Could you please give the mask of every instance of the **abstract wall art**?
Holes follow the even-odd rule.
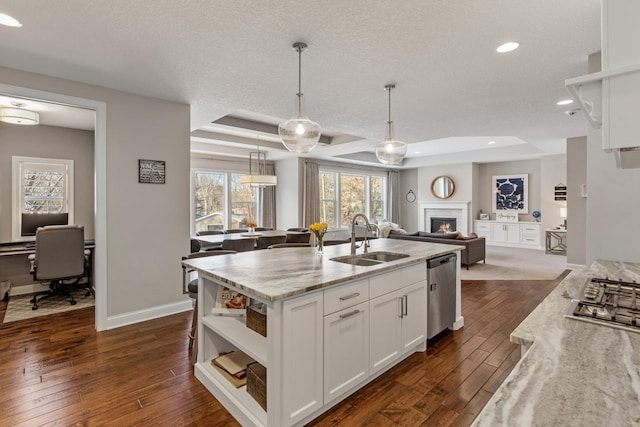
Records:
[[[493,176],[493,212],[508,210],[515,211],[520,214],[524,214],[528,213],[528,174],[515,174],[511,175]]]

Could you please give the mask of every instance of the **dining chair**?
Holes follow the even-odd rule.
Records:
[[[286,236],[259,236],[256,241],[256,249],[266,249],[270,246],[276,244],[281,244],[286,242]]]
[[[250,251],[254,250],[256,241],[252,238],[228,239],[223,240],[222,245],[222,250],[232,250],[237,252],[241,252]]]
[[[304,227],[299,227],[295,228],[288,228],[287,231],[304,232],[309,232],[310,230],[308,228]]]
[[[198,236],[213,235],[220,235],[224,234],[224,231],[222,230],[208,230],[204,231],[200,231],[196,232],[197,237]]]
[[[199,252],[201,248],[201,244],[199,240],[195,239],[191,238],[193,239],[190,239],[190,247],[191,253],[195,253]]]
[[[225,234],[232,234],[241,233],[245,233],[249,232],[249,230],[245,228],[239,228],[235,229],[227,229],[225,230]]]
[[[192,321],[190,331],[188,334],[189,342],[188,348],[191,350],[197,343],[197,323],[198,301],[197,297],[198,293],[198,280],[195,276],[195,270],[189,268],[183,265],[182,268],[183,272],[182,277],[182,290],[183,294],[188,294],[195,301],[193,311]],[[235,254],[235,251],[228,251],[218,250],[220,251],[202,252],[193,253],[182,257],[182,261],[190,259],[222,255],[231,254]],[[192,362],[195,363],[196,359],[197,351],[193,352]]]
[[[255,227],[255,229],[253,229],[257,232],[262,231],[272,231],[273,229],[273,227]]]
[[[350,243],[351,240],[349,239],[345,239],[343,240],[323,240],[323,246],[329,246],[342,244],[346,243]]]
[[[309,232],[301,232],[297,233],[287,233],[286,236],[286,243],[309,243],[310,241],[311,233]]]

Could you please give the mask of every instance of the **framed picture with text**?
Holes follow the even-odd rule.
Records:
[[[166,163],[165,161],[153,160],[139,159],[139,174],[138,183],[165,184],[165,171]]]

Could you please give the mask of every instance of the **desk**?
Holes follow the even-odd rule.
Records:
[[[567,251],[566,240],[567,229],[545,229],[545,253],[566,255]]]
[[[0,256],[28,255],[35,253],[35,245],[29,245],[24,242],[12,242],[8,243],[0,243]],[[88,249],[92,251],[95,247],[95,241],[92,239],[84,241],[85,249]]]
[[[270,230],[266,231],[262,231],[253,233],[239,233],[221,234],[211,235],[193,236],[194,239],[206,244],[221,244],[225,240],[252,239],[256,239],[261,236],[267,237],[276,236],[285,236],[288,234],[307,234],[302,232],[297,232],[282,230]]]

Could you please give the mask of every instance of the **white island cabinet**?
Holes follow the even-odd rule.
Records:
[[[381,250],[408,254],[406,258],[373,266],[357,266],[331,261],[332,257],[348,254],[349,244],[326,247],[323,255],[317,255],[314,248],[288,248],[193,259],[183,262],[199,271],[198,353],[194,374],[241,424],[260,426],[286,426],[306,424],[414,352],[426,350],[427,321],[426,260],[447,253],[461,251],[459,246],[382,239],[373,242],[370,251]],[[212,364],[212,360],[221,353],[239,349],[267,368],[267,411],[263,409],[246,390],[246,385],[236,389]],[[212,314],[220,286],[229,287],[267,305],[267,337],[263,336],[245,326],[245,318],[221,316]],[[463,325],[458,294],[454,329]],[[460,264],[458,260],[457,294],[461,285],[459,279]]]

